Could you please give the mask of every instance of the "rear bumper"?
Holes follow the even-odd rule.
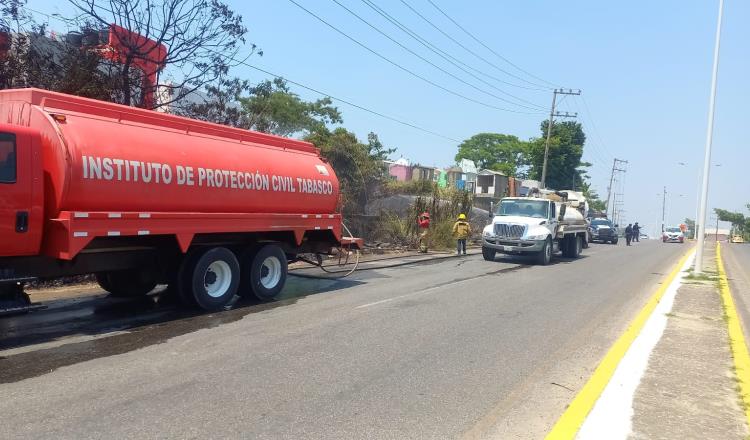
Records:
[[[545,241],[538,241],[514,239],[496,238],[491,238],[483,237],[482,245],[486,248],[492,249],[498,252],[512,254],[535,253],[540,252],[543,248]]]

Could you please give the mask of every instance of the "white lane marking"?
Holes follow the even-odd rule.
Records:
[[[596,439],[625,439],[629,437],[632,429],[633,405],[634,395],[647,368],[650,355],[662,336],[667,324],[668,318],[667,313],[671,312],[677,291],[681,285],[687,269],[691,266],[694,258],[694,253],[684,264],[679,275],[672,282],[653,311],[643,328],[619,363],[612,377],[584,422],[576,437],[581,440]]]
[[[476,280],[476,278],[470,278],[468,279],[464,279],[420,290],[419,291],[382,300],[370,303],[365,304],[355,307],[355,309],[360,309],[382,304],[409,297],[416,296],[426,295],[434,292],[442,288],[454,286],[458,284],[470,281]]]

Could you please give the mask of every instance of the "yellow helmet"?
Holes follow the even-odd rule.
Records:
[[[459,213],[458,219],[461,220],[466,220],[466,215],[462,213],[460,215]]]

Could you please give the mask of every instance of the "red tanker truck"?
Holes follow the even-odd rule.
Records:
[[[342,236],[342,217],[336,211],[339,200],[339,184],[332,168],[310,143],[155,112],[36,89],[0,90],[0,311],[14,312],[34,307],[23,292],[23,282],[93,272],[102,288],[116,296],[147,295],[158,283],[173,286],[182,302],[208,310],[222,309],[236,294],[270,300],[279,294],[286,280],[288,262],[301,253],[330,253],[335,247],[360,248],[361,240]]]

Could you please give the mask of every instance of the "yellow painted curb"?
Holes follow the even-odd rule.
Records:
[[[545,439],[553,440],[574,438],[589,413],[612,377],[619,363],[641,330],[668,288],[680,272],[685,263],[695,249],[690,249],[679,261],[674,269],[637,315],[626,330],[613,345],[599,364],[590,378],[573,400],[547,435]]]
[[[720,291],[726,316],[731,350],[737,376],[739,381],[740,393],[740,397],[744,404],[745,415],[748,425],[750,425],[750,355],[748,351],[740,321],[735,307],[721,256],[721,245],[717,242],[716,253],[717,263],[719,274]]]

